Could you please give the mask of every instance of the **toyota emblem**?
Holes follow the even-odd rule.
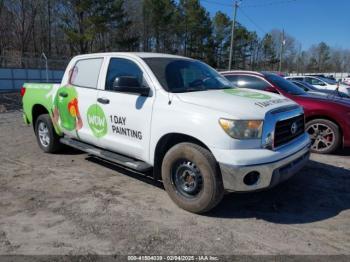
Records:
[[[291,125],[291,129],[290,129],[292,134],[294,135],[297,131],[298,127],[297,123],[295,122]]]

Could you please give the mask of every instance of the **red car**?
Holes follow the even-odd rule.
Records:
[[[350,99],[331,96],[326,97],[309,94],[291,82],[277,75],[272,73],[244,71],[227,71],[220,73],[238,87],[243,88],[257,89],[280,94],[294,101],[303,106],[305,114],[306,128],[310,136],[312,142],[311,151],[318,153],[331,153],[341,146],[346,147],[350,147]]]

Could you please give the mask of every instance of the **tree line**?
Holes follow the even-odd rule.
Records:
[[[178,54],[202,60],[219,69],[227,69],[228,63],[232,20],[224,13],[219,11],[212,17],[199,0],[42,0],[0,0],[0,57],[11,54],[15,54],[20,57],[30,56],[37,57],[44,52],[48,58],[68,58],[74,55],[93,52],[128,51],[160,52],[165,53]],[[331,47],[323,42],[314,45],[307,50],[303,50],[299,42],[292,36],[285,34],[282,40],[282,31],[275,29],[259,37],[255,31],[251,31],[238,22],[236,26],[234,37],[233,69],[258,70],[270,70],[277,71],[279,67],[281,49],[283,45],[282,71],[289,72],[350,72],[350,50]]]

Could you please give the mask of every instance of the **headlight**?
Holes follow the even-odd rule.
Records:
[[[233,120],[225,119],[221,118],[219,121],[220,126],[222,127],[227,134],[233,138],[238,139],[257,139],[261,138],[262,132],[263,121],[261,120]]]

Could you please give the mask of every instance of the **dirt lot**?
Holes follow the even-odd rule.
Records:
[[[51,155],[43,153],[37,145],[32,128],[23,125],[20,112],[0,113],[0,254],[178,254],[350,254],[350,151],[344,151],[339,155],[328,156],[314,155],[305,169],[289,181],[270,191],[250,194],[235,194],[227,195],[219,206],[209,214],[203,215],[192,214],[178,208],[168,197],[161,184],[144,176],[107,163],[75,150],[67,150],[61,154]]]

